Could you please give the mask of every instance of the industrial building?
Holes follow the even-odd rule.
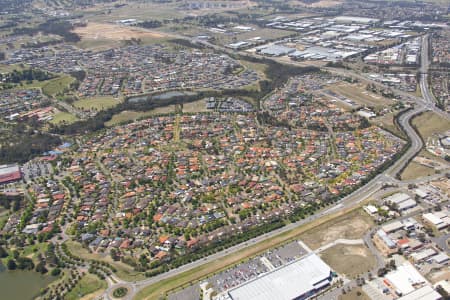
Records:
[[[294,48],[291,48],[279,45],[271,45],[261,49],[260,52],[262,55],[273,56],[283,56],[292,53],[296,51]]]
[[[271,300],[275,299],[279,300],[306,299],[310,297],[320,290],[330,285],[332,278],[332,272],[329,266],[324,262],[315,254],[312,253],[291,263],[267,273],[228,291],[228,297],[232,300],[242,300],[246,299],[259,300]]]
[[[20,180],[22,177],[22,173],[21,175],[20,167],[16,164],[12,164],[14,165],[1,165],[0,168],[0,184],[4,184]]]
[[[415,200],[411,199],[411,198],[408,194],[402,193],[396,193],[384,199],[387,203],[391,205],[395,205],[397,211],[402,212],[412,208],[416,206],[417,204]]]
[[[445,211],[441,211],[432,213],[427,213],[422,216],[424,223],[431,227],[436,228],[434,229],[441,230],[447,228],[450,224],[450,214],[448,211],[444,210]]]
[[[405,263],[401,265],[394,271],[385,276],[385,284],[395,291],[395,295],[400,296],[399,300],[435,300],[442,299],[441,295],[434,290],[427,281],[409,262],[405,262]]]

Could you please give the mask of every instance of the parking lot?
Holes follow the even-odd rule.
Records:
[[[301,247],[297,240],[266,252],[232,268],[215,275],[207,280],[211,285],[211,286],[217,293],[221,293],[255,278],[260,275],[280,267],[290,262],[303,256],[309,252]],[[199,284],[195,284],[169,296],[169,300],[194,300],[198,299],[200,291]]]
[[[52,174],[52,167],[50,163],[46,162],[27,162],[21,169],[23,176],[23,178],[25,182],[29,182],[34,179],[36,178],[48,176]]]

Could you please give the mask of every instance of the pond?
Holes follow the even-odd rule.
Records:
[[[144,101],[147,101],[151,99],[156,100],[167,100],[174,97],[187,96],[192,96],[197,94],[195,92],[183,91],[169,91],[158,95],[150,96],[140,96],[130,97],[128,101],[131,103],[136,103]]]
[[[0,289],[1,293],[0,298],[2,299],[21,300],[25,300],[32,299],[39,294],[41,288],[45,287],[54,280],[57,279],[49,275],[42,275],[34,271],[24,271],[20,270],[10,271],[6,270],[4,266],[0,262]]]

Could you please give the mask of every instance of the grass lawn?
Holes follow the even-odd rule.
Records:
[[[53,115],[53,118],[50,122],[54,124],[58,124],[64,122],[68,124],[73,123],[79,120],[77,117],[69,113],[65,112],[59,112]]]
[[[403,180],[407,180],[414,179],[430,175],[435,174],[435,171],[431,168],[418,163],[413,161],[411,161],[402,173],[401,175],[401,179]]]
[[[206,99],[202,99],[197,101],[186,103],[183,104],[183,112],[186,113],[203,112],[207,112],[208,110],[206,107]]]
[[[388,113],[383,116],[379,117],[376,118],[371,121],[372,124],[382,127],[400,137],[406,139],[406,137],[404,133],[397,128],[394,123],[394,118],[397,113],[398,112],[391,112],[393,113]]]
[[[25,68],[19,65],[10,65],[0,64],[0,73],[8,73],[13,71],[14,70],[21,71],[19,70],[24,70]]]
[[[91,253],[86,249],[82,247],[80,243],[68,240],[70,241],[65,242],[67,245],[71,253],[80,257],[87,260],[92,259],[103,261],[107,262],[114,266],[117,270],[116,275],[120,278],[129,281],[134,281],[141,280],[145,278],[144,274],[134,271],[132,267],[123,263],[119,261],[113,261],[110,256],[102,256],[98,254]]]
[[[256,63],[245,60],[240,60],[239,62],[245,67],[252,70],[256,71],[262,78],[262,79],[266,79],[265,73],[267,68],[267,65],[260,63]]]
[[[442,133],[450,129],[450,120],[444,118],[432,112],[426,112],[412,120],[412,124],[416,126],[420,134],[425,141],[434,134],[438,133]]]
[[[359,287],[355,288],[353,288],[350,292],[339,296],[338,300],[370,300],[371,298],[367,296],[367,294]]]
[[[355,212],[363,212],[359,207],[343,210],[316,220],[310,223],[298,227],[256,244],[245,248],[238,252],[230,254],[220,259],[200,266],[193,269],[160,281],[144,288],[137,293],[134,300],[147,299],[157,299],[162,298],[168,292],[179,287],[184,286],[213,274],[229,268],[236,264],[246,260],[270,249],[285,243],[291,240],[299,238],[300,235],[312,230],[316,231],[316,228],[326,223],[330,224],[336,219],[341,218],[347,218],[346,216]],[[364,202],[359,205],[366,204]]]
[[[64,89],[69,88],[69,86],[75,79],[69,75],[65,75],[45,82],[42,86],[42,91],[45,95],[52,96],[64,91]]]
[[[336,84],[326,87],[330,90],[337,94],[339,94],[347,98],[352,100],[361,105],[372,106],[379,108],[383,108],[388,105],[392,103],[392,100],[387,99],[380,95],[375,94],[368,91],[365,88],[362,84],[353,84],[345,82],[344,83]]]
[[[117,114],[113,115],[113,117],[109,121],[105,123],[106,126],[111,127],[125,122],[134,121],[139,119],[156,115],[161,114],[165,114],[169,113],[174,112],[174,107],[175,106],[171,105],[169,106],[157,108],[149,111],[123,111]]]
[[[74,107],[86,110],[102,110],[110,108],[115,106],[122,101],[121,100],[121,99],[105,96],[106,97],[99,97],[87,98],[81,99],[73,103]]]
[[[91,274],[87,274],[82,278],[72,290],[72,291],[65,296],[65,300],[72,300],[79,299],[95,292],[99,290],[103,290],[107,288],[107,286],[106,281],[102,280],[101,280],[95,275]]]
[[[372,269],[376,262],[374,257],[370,252],[368,248],[362,245],[336,245],[324,251],[320,254],[321,257],[332,269],[341,274],[344,274],[349,277],[356,277],[356,276],[367,272]]]
[[[313,250],[336,240],[337,239],[358,239],[362,237],[367,230],[369,230],[373,223],[370,217],[366,213],[361,210],[355,210],[355,211],[333,220],[332,222],[328,222],[316,227],[314,231],[309,231],[299,237],[304,242]]]

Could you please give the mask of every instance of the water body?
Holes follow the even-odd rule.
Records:
[[[55,279],[57,279],[49,275],[46,276],[41,274],[34,271],[24,271],[20,270],[10,271],[6,270],[4,266],[0,264],[0,299],[17,300],[30,300],[39,294],[41,288],[45,287]]]
[[[174,97],[185,96],[191,96],[196,94],[195,92],[181,91],[170,91],[158,95],[152,96],[138,96],[129,98],[128,102],[135,103],[151,100],[151,99],[158,100],[167,100]]]
[[[174,97],[185,96],[191,96],[197,94],[193,92],[192,92],[170,91],[159,95],[153,96],[152,99],[161,100],[166,100]]]

